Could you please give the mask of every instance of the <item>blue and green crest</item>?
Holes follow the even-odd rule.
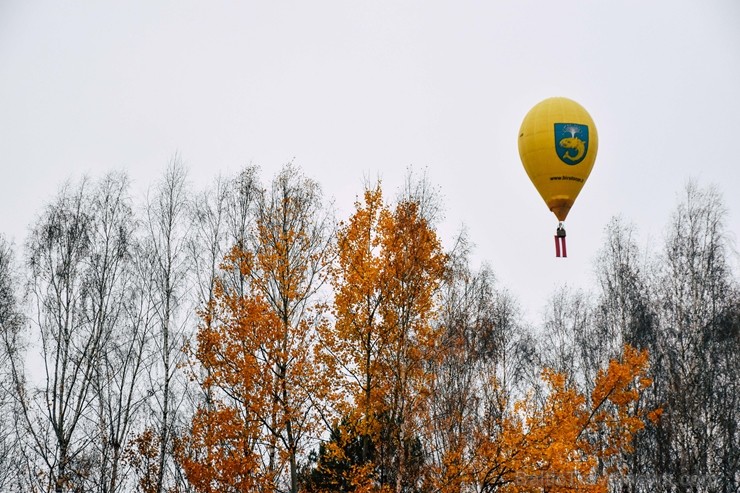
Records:
[[[588,151],[589,137],[589,130],[588,125],[572,123],[554,123],[555,143],[555,149],[557,154],[561,161],[568,165],[575,165],[581,162],[586,156]]]

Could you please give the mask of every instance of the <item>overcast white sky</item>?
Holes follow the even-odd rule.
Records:
[[[447,243],[464,223],[476,247],[476,260],[490,262],[502,286],[508,287],[535,320],[556,285],[588,288],[592,280],[592,266],[610,217],[620,214],[636,224],[642,243],[658,247],[678,194],[690,176],[719,187],[728,205],[730,231],[740,232],[740,4],[737,0],[585,1],[241,1],[0,1],[0,231],[20,246],[32,221],[65,180],[125,168],[142,196],[177,151],[188,165],[193,186],[206,186],[218,173],[230,173],[249,163],[261,165],[265,180],[291,159],[322,185],[326,195],[334,198],[341,218],[348,215],[366,177],[382,177],[386,194],[393,197],[409,166],[427,175],[443,194],[447,213],[439,229]],[[530,183],[517,155],[517,131],[529,107],[550,95],[575,98],[592,114],[599,132],[599,152],[594,169],[567,221],[569,259],[555,259],[552,238],[557,222]]]

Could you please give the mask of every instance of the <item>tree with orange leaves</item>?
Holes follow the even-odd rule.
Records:
[[[272,360],[276,358],[280,347],[279,321],[264,299],[257,292],[245,297],[223,289],[220,281],[215,287],[215,299],[203,313],[204,324],[197,333],[197,345],[192,354],[207,371],[201,384],[213,398],[200,407],[192,418],[190,431],[176,444],[177,457],[196,491],[207,493],[222,491],[242,492],[255,491],[262,485],[265,491],[272,491],[267,485],[274,484],[277,468],[268,459],[269,430],[265,430],[266,422],[274,412],[270,400],[273,385]],[[241,262],[241,269],[248,269],[247,260],[234,253],[231,260]]]
[[[657,420],[661,411],[640,409],[638,403],[641,393],[652,384],[647,375],[648,353],[625,346],[621,360],[612,360],[608,367],[599,371],[592,394],[588,397],[567,384],[566,375],[545,369],[542,376],[549,390],[543,402],[528,397],[508,406],[503,414],[487,416],[479,430],[471,437],[472,447],[449,451],[438,468],[430,467],[428,488],[433,491],[450,492],[468,491],[517,493],[528,491],[565,492],[580,491],[604,493],[608,490],[608,476],[612,473],[627,473],[621,455],[632,451],[632,440],[648,420]],[[498,385],[494,378],[489,384]]]
[[[191,484],[199,491],[298,491],[298,461],[308,440],[318,433],[317,395],[322,392],[324,376],[313,357],[315,326],[323,321],[320,309],[313,301],[325,278],[325,270],[330,260],[331,222],[322,204],[320,191],[316,183],[303,177],[290,165],[273,180],[271,189],[263,191],[257,199],[256,222],[250,236],[252,243],[235,247],[226,259],[224,270],[237,272],[248,281],[247,287],[228,288],[222,283],[217,283],[213,300],[202,314],[203,322],[197,333],[197,347],[191,352],[195,363],[199,364],[205,376],[200,383],[209,397],[192,418],[190,432],[180,441],[178,456]]]
[[[434,373],[448,348],[443,344],[438,292],[449,262],[434,231],[413,200],[401,200],[392,207],[384,203],[380,186],[365,191],[364,200],[338,232],[331,277],[334,290],[334,324],[307,315],[313,312],[307,296],[315,290],[305,272],[330,253],[323,249],[307,257],[296,256],[309,241],[301,221],[291,221],[291,194],[274,193],[258,218],[250,250],[234,248],[223,266],[250,281],[243,290],[216,283],[213,299],[204,311],[191,358],[199,367],[207,397],[192,419],[190,429],[178,442],[176,456],[196,492],[299,491],[408,492],[521,491],[606,491],[608,473],[624,471],[623,455],[631,450],[632,439],[651,415],[636,405],[643,390],[652,383],[646,376],[647,355],[626,347],[622,358],[599,372],[588,395],[571,386],[567,374],[545,369],[542,376],[548,391],[539,400],[534,394],[513,403],[494,372],[482,372],[476,385],[500,401],[489,407],[483,399],[471,415],[476,421],[462,438],[439,449],[434,434],[442,417],[432,414]],[[299,460],[307,455],[307,439],[321,436],[318,406],[332,407],[337,413],[312,473],[299,482]]]
[[[358,492],[375,489],[401,491],[416,481],[410,473],[414,446],[422,416],[429,382],[424,366],[437,350],[438,330],[434,324],[435,294],[444,273],[446,257],[435,232],[420,213],[419,204],[412,200],[402,200],[392,208],[384,204],[380,186],[365,190],[363,203],[357,202],[355,212],[338,233],[336,265],[331,274],[335,293],[334,308],[335,324],[324,328],[322,341],[329,364],[335,368],[335,383],[345,399],[337,403],[338,410],[345,419],[345,425],[338,430],[340,438],[337,443],[360,436],[361,445],[358,461],[347,473],[343,481],[353,484]],[[342,460],[343,446],[334,446],[330,453]]]

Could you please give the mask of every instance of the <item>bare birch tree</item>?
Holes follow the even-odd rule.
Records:
[[[694,182],[689,182],[673,215],[660,263],[661,267],[656,288],[659,299],[659,321],[656,390],[661,401],[665,402],[665,417],[659,430],[656,470],[668,475],[673,484],[681,489],[693,487],[705,491],[739,491],[740,477],[737,472],[740,461],[740,435],[737,424],[740,420],[740,408],[738,404],[740,365],[740,331],[738,327],[738,289],[728,261],[728,233],[726,229],[726,212],[721,195],[713,187],[701,188]]]
[[[654,345],[656,318],[653,295],[650,289],[650,275],[647,255],[639,251],[636,241],[634,227],[620,218],[613,218],[605,229],[605,240],[596,262],[596,275],[599,289],[595,318],[596,332],[593,337],[601,344],[605,345],[601,351],[602,363],[619,354],[622,344],[627,343],[638,349],[652,349]]]
[[[260,192],[260,186],[258,176],[258,169],[253,166],[245,168],[229,181],[226,197],[226,216],[227,244],[229,249],[233,247],[241,249],[250,249],[249,245],[254,244],[254,233],[256,229],[256,218],[257,198]],[[241,294],[245,293],[246,276],[236,268],[229,273],[224,273],[224,279],[226,286],[236,289]]]
[[[91,324],[85,312],[85,304],[89,289],[86,269],[91,247],[90,243],[94,220],[87,195],[88,181],[84,179],[77,188],[64,187],[54,202],[48,206],[33,228],[28,243],[28,261],[31,297],[34,314],[33,320],[40,333],[44,375],[39,387],[21,395],[20,405],[28,439],[39,462],[36,466],[38,486],[42,491],[66,491],[85,482],[91,476],[90,444],[98,438],[96,434],[82,428],[92,419],[93,384],[103,344],[102,328],[100,324]]]
[[[147,471],[154,483],[154,491],[161,493],[178,478],[172,458],[172,446],[177,424],[179,407],[184,398],[178,366],[181,361],[186,332],[186,319],[192,306],[188,304],[187,265],[188,190],[186,182],[187,171],[177,156],[172,159],[164,175],[147,200],[143,259],[146,273],[151,276],[150,300],[154,314],[153,341],[154,360],[150,372],[152,418],[157,450],[155,470]]]
[[[534,345],[523,325],[517,304],[509,293],[498,287],[491,268],[485,265],[475,271],[470,264],[470,244],[465,235],[461,233],[449,257],[445,279],[440,289],[438,322],[443,328],[439,363],[429,369],[433,376],[433,388],[429,397],[430,411],[425,448],[428,452],[430,465],[439,477],[454,476],[454,469],[472,461],[476,451],[471,439],[476,430],[487,429],[492,435],[498,432],[491,424],[504,413],[509,401],[516,397],[520,389],[538,380],[538,367],[534,353]]]
[[[552,296],[547,306],[543,328],[540,350],[543,366],[568,375],[570,385],[577,385],[581,390],[590,391],[588,385],[594,381],[595,373],[591,376],[588,362],[590,350],[592,320],[592,303],[589,295],[584,290],[574,290],[565,285],[558,288]]]
[[[98,361],[94,380],[97,414],[97,426],[101,436],[92,444],[95,451],[95,473],[87,489],[110,493],[124,490],[129,487],[123,454],[131,435],[137,412],[141,408],[143,396],[140,390],[144,363],[144,349],[146,342],[146,321],[148,314],[142,305],[143,291],[137,282],[134,261],[138,252],[135,234],[135,219],[129,192],[129,181],[125,175],[113,173],[101,178],[91,196],[90,209],[95,219],[90,234],[90,251],[88,257],[88,291],[85,314],[89,323],[99,327],[103,350]]]
[[[604,242],[596,260],[595,269],[597,284],[597,290],[590,336],[584,343],[583,352],[585,365],[592,374],[620,354],[625,344],[649,352],[651,362],[655,363],[658,354],[656,344],[657,319],[655,297],[651,284],[651,269],[653,265],[647,252],[640,251],[637,244],[637,235],[634,226],[616,216],[606,225]],[[647,422],[644,430],[636,436],[634,450],[628,454],[624,454],[621,458],[633,474],[615,479],[615,488],[619,487],[624,493],[645,491],[637,478],[652,475],[655,451],[658,446],[655,422]],[[654,409],[662,406],[651,387],[644,392],[636,403],[637,408]],[[652,378],[662,378],[653,365],[648,372]]]
[[[20,490],[23,485],[25,466],[23,459],[23,443],[18,432],[17,421],[19,412],[17,395],[24,389],[24,382],[18,378],[23,355],[23,342],[20,334],[24,324],[24,319],[18,299],[19,281],[17,275],[12,248],[0,234],[0,439],[0,491]]]
[[[189,211],[191,231],[187,239],[188,255],[194,276],[194,293],[196,305],[202,308],[213,300],[215,281],[219,274],[219,268],[229,248],[228,243],[227,221],[229,192],[229,181],[219,176],[209,188],[196,194],[189,204]]]

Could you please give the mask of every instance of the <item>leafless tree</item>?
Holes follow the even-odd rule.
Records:
[[[134,411],[142,403],[137,384],[142,363],[142,335],[132,309],[136,293],[132,261],[135,257],[134,220],[126,175],[112,173],[94,183],[84,178],[77,187],[65,186],[37,222],[28,241],[29,289],[34,315],[32,319],[39,332],[44,373],[40,381],[28,381],[20,357],[12,360],[15,399],[21,421],[30,478],[39,490],[116,492],[125,488],[122,453],[130,435]]]
[[[596,261],[595,270],[598,289],[589,338],[584,342],[583,351],[585,364],[591,374],[621,353],[622,347],[626,344],[639,349],[648,349],[652,363],[657,359],[656,336],[657,318],[654,292],[651,288],[651,272],[652,266],[648,252],[641,252],[637,245],[635,227],[616,216],[606,225],[604,242]],[[654,452],[658,446],[655,423],[647,423],[646,428],[636,436],[634,451],[621,457],[631,474],[616,482],[624,493],[641,491],[645,489],[636,478],[652,475]],[[653,409],[661,406],[652,387],[642,394],[637,406]],[[652,376],[657,378],[654,365],[650,370]]]
[[[24,382],[17,377],[22,364],[23,344],[20,334],[24,324],[24,319],[18,299],[19,281],[11,247],[5,240],[0,234],[0,408],[0,491],[12,491],[21,489],[24,467],[22,448],[23,443],[17,429],[18,407],[17,391],[24,388]]]
[[[589,386],[593,383],[595,374],[588,361],[592,356],[592,304],[589,294],[582,290],[574,290],[565,285],[558,288],[552,296],[547,307],[542,333],[540,337],[540,352],[543,366],[568,375],[570,385],[574,385],[587,392],[591,390]]]
[[[187,238],[188,256],[194,279],[194,296],[196,305],[202,308],[213,299],[213,291],[216,279],[222,277],[228,287],[237,287],[242,294],[246,278],[236,269],[232,272],[226,272],[222,269],[225,256],[234,248],[248,249],[255,243],[254,234],[256,227],[256,199],[260,191],[256,167],[249,167],[240,171],[236,176],[226,178],[218,177],[210,187],[196,194],[189,203],[190,231]]]
[[[258,175],[258,168],[254,166],[249,166],[240,171],[237,175],[230,180],[227,186],[226,200],[227,204],[227,229],[229,238],[228,243],[233,246],[246,247],[254,229],[256,199],[260,191]]]
[[[680,489],[686,488],[687,478],[700,483],[697,487],[702,491],[739,491],[740,437],[737,424],[740,420],[740,408],[738,404],[740,365],[740,331],[738,327],[738,289],[728,261],[728,239],[726,227],[726,213],[721,195],[712,187],[702,188],[690,181],[672,218],[660,264],[656,287],[658,298],[659,328],[657,337],[656,388],[659,397],[665,404],[665,417],[659,430],[656,470],[666,473]]]
[[[196,304],[202,308],[213,299],[215,281],[220,272],[219,268],[229,248],[227,236],[227,211],[229,195],[229,181],[218,176],[211,187],[195,195],[189,206],[191,231],[187,238],[188,254],[194,276],[194,291]]]
[[[507,403],[520,394],[520,390],[536,379],[538,370],[535,346],[523,324],[518,304],[507,291],[498,287],[492,269],[486,265],[476,270],[470,266],[471,246],[465,233],[461,233],[449,255],[446,278],[440,289],[438,322],[443,328],[440,346],[440,359],[432,363],[428,371],[434,375],[430,403],[430,430],[425,439],[425,448],[429,454],[429,460],[441,468],[445,467],[442,459],[446,454],[458,453],[470,460],[476,452],[470,439],[476,430],[484,429],[506,410]],[[492,427],[488,432],[497,433]]]
[[[408,167],[405,178],[396,200],[399,202],[409,201],[417,205],[419,213],[430,225],[435,226],[444,216],[443,202],[440,189],[431,182],[425,169],[421,174],[415,173],[414,168]]]
[[[249,250],[256,240],[254,235],[256,230],[257,198],[262,192],[256,167],[250,166],[242,170],[228,182],[226,197],[226,217],[227,251],[235,247],[241,249]],[[243,296],[248,280],[237,268],[229,272],[221,272],[226,287],[234,289]]]
[[[151,277],[150,301],[154,313],[153,344],[155,361],[150,370],[150,379],[152,392],[151,403],[158,448],[157,469],[154,473],[157,493],[161,493],[176,476],[173,467],[171,451],[178,417],[178,408],[184,397],[177,387],[180,374],[178,367],[182,358],[182,350],[186,335],[186,321],[193,304],[188,304],[187,265],[188,189],[186,181],[187,172],[179,158],[175,156],[170,163],[163,177],[147,200],[143,259],[146,271]]]
[[[33,320],[40,333],[44,373],[40,387],[21,394],[20,405],[27,435],[36,457],[39,461],[37,476],[41,490],[64,491],[87,480],[91,474],[90,446],[99,436],[90,429],[83,429],[92,419],[93,383],[104,343],[103,325],[91,323],[86,308],[90,291],[88,262],[91,250],[91,238],[94,220],[88,195],[89,182],[84,180],[76,187],[65,186],[54,201],[46,209],[33,228],[28,243],[29,282],[34,315]]]
[[[138,411],[142,405],[143,397],[140,391],[144,362],[144,348],[147,340],[146,321],[149,316],[143,303],[144,292],[137,281],[134,263],[138,253],[133,207],[128,192],[130,183],[124,174],[111,173],[97,182],[91,194],[90,211],[95,219],[90,230],[90,248],[87,259],[88,287],[86,292],[84,313],[87,323],[97,327],[102,337],[102,349],[93,382],[99,439],[93,443],[91,449],[95,451],[94,474],[87,489],[110,493],[121,491],[127,487],[123,456]]]

